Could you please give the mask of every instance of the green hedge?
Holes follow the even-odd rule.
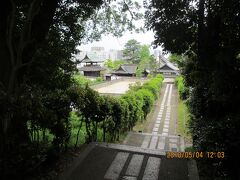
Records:
[[[189,88],[185,86],[184,82],[184,78],[182,76],[178,76],[177,78],[176,76],[175,83],[176,85],[181,99],[184,100],[186,100],[188,98],[189,94]]]
[[[91,86],[92,85],[94,85],[104,82],[104,81],[103,77],[98,77],[94,80],[91,80],[87,78],[83,75],[79,73],[77,73],[73,75],[73,79],[77,85],[78,84],[80,86],[85,87],[87,84]]]
[[[138,84],[136,86],[132,86],[128,92],[122,96],[117,98],[115,97],[104,96],[100,96],[97,92],[93,90],[88,87],[82,88],[81,93],[80,100],[76,100],[75,107],[82,118],[81,119],[84,123],[87,135],[86,142],[99,140],[99,129],[103,130],[102,131],[101,136],[103,139],[103,141],[113,141],[118,140],[121,134],[130,130],[134,127],[137,121],[141,121],[145,120],[153,105],[154,101],[158,98],[163,79],[162,75],[158,75],[142,85]],[[78,103],[81,102],[81,104]]]

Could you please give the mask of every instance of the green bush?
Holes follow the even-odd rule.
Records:
[[[75,140],[78,135],[76,133],[80,123],[82,120],[85,127],[80,132],[80,136],[82,136],[85,132],[85,137],[87,142],[100,139],[112,141],[118,140],[121,133],[124,133],[133,128],[137,121],[142,121],[146,118],[148,113],[150,112],[153,105],[154,101],[158,97],[162,82],[163,78],[162,76],[157,76],[145,83],[141,86],[139,83],[131,87],[129,91],[122,96],[118,98],[105,96],[101,96],[95,91],[91,89],[87,86],[84,88],[76,89],[76,94],[81,94],[79,97],[73,96],[74,102],[77,103],[73,106],[78,110],[78,117],[81,113],[81,118],[77,118],[77,113],[71,113],[70,119],[73,131],[72,135]],[[82,142],[83,137],[79,137]]]
[[[163,81],[164,78],[162,74],[157,74],[155,78],[160,79]]]
[[[184,78],[182,76],[178,76],[177,78],[176,76],[175,83],[176,85],[181,99],[184,100],[186,100],[188,98],[189,94],[189,88],[185,86],[184,82]]]
[[[103,80],[103,78],[101,77],[97,77],[96,80],[96,82],[102,82]]]
[[[129,118],[128,127],[129,131],[134,125],[138,119],[139,117],[139,113],[138,115],[139,111],[138,112],[139,106],[138,108],[137,103],[136,98],[132,92],[130,92],[121,97],[124,99],[125,99],[128,104],[129,114]]]
[[[149,79],[153,78],[153,75],[152,74],[148,74],[147,77]]]
[[[157,77],[156,75],[156,77],[152,79],[148,82],[143,84],[142,89],[147,89],[152,92],[152,93],[154,96],[155,101],[157,99],[159,94],[159,90],[160,90],[163,78],[160,76]]]
[[[156,77],[145,83],[141,86],[139,84],[131,87],[130,91],[127,92],[122,98],[126,100],[128,102],[129,106],[130,115],[129,119],[130,125],[129,127],[131,128],[135,125],[136,121],[140,120],[140,121],[145,119],[147,115],[150,111],[152,107],[153,103],[158,97],[161,86],[163,80],[163,76],[161,75],[156,76]]]
[[[89,85],[93,85],[98,84],[104,81],[102,77],[97,77],[96,80],[91,80],[82,75],[78,73],[77,73],[73,75],[73,79],[75,82],[77,84],[82,87],[84,87],[88,84]]]
[[[77,72],[74,76],[73,74],[73,78],[75,82],[79,85],[83,87],[87,84],[90,84],[91,82],[92,81],[88,79],[82,75],[78,73]]]
[[[144,118],[144,120],[149,112],[150,112],[154,102],[154,96],[149,90],[145,89],[142,89],[140,90],[136,93],[141,94],[142,94],[143,100],[142,111],[143,109]]]
[[[138,120],[142,121],[143,119],[144,121],[144,109],[143,111],[144,100],[143,96],[145,96],[139,91],[135,92],[133,95],[135,96],[137,105],[137,112]]]
[[[129,125],[130,119],[129,121],[130,116],[129,105],[127,101],[123,98],[119,98],[119,100],[122,105],[123,111],[123,115],[121,132],[125,132],[129,130]]]

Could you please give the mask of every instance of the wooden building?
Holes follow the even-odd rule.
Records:
[[[118,76],[127,76],[129,77],[136,76],[137,65],[135,64],[124,64],[120,66],[117,70],[112,73],[113,74],[117,75]]]
[[[161,67],[157,69],[156,73],[159,74],[163,74],[164,77],[174,77],[178,75],[179,75],[179,69],[172,64],[170,63],[165,63],[167,64],[163,64]]]
[[[101,72],[107,69],[104,69],[106,68],[100,66],[99,63],[104,61],[99,61],[90,59],[87,55],[87,53],[84,58],[84,59],[81,60],[81,63],[85,63],[85,65],[84,66],[79,68],[78,70],[81,71],[83,71],[84,76],[98,77],[101,76]]]
[[[157,74],[163,74],[164,77],[177,77],[175,76],[179,75],[179,70],[177,66],[172,63],[166,58],[163,55],[159,54],[159,65],[160,63],[159,67],[160,66],[155,72]]]

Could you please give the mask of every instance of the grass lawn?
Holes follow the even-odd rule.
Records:
[[[73,75],[73,77],[77,83],[81,86],[85,86],[86,84],[91,85],[89,86],[96,85],[102,83],[104,83],[105,82],[102,77],[98,77],[94,80],[91,80],[81,74],[77,73]]]
[[[188,127],[188,123],[190,118],[189,115],[190,115],[187,107],[184,101],[182,101],[179,97],[178,104],[178,120],[177,133],[181,135],[182,137],[189,138],[191,137],[189,131]]]

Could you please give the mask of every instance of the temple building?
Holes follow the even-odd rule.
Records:
[[[113,74],[117,75],[118,76],[127,76],[129,77],[136,76],[137,65],[135,64],[124,64],[120,66],[117,70],[112,73]]]
[[[93,60],[89,58],[87,54],[86,54],[84,58],[79,62],[84,63],[86,64],[78,69],[79,71],[83,71],[84,76],[99,77],[102,75],[103,71],[107,70],[106,69],[106,68],[100,66],[99,63],[100,63],[104,62],[100,60]]]

